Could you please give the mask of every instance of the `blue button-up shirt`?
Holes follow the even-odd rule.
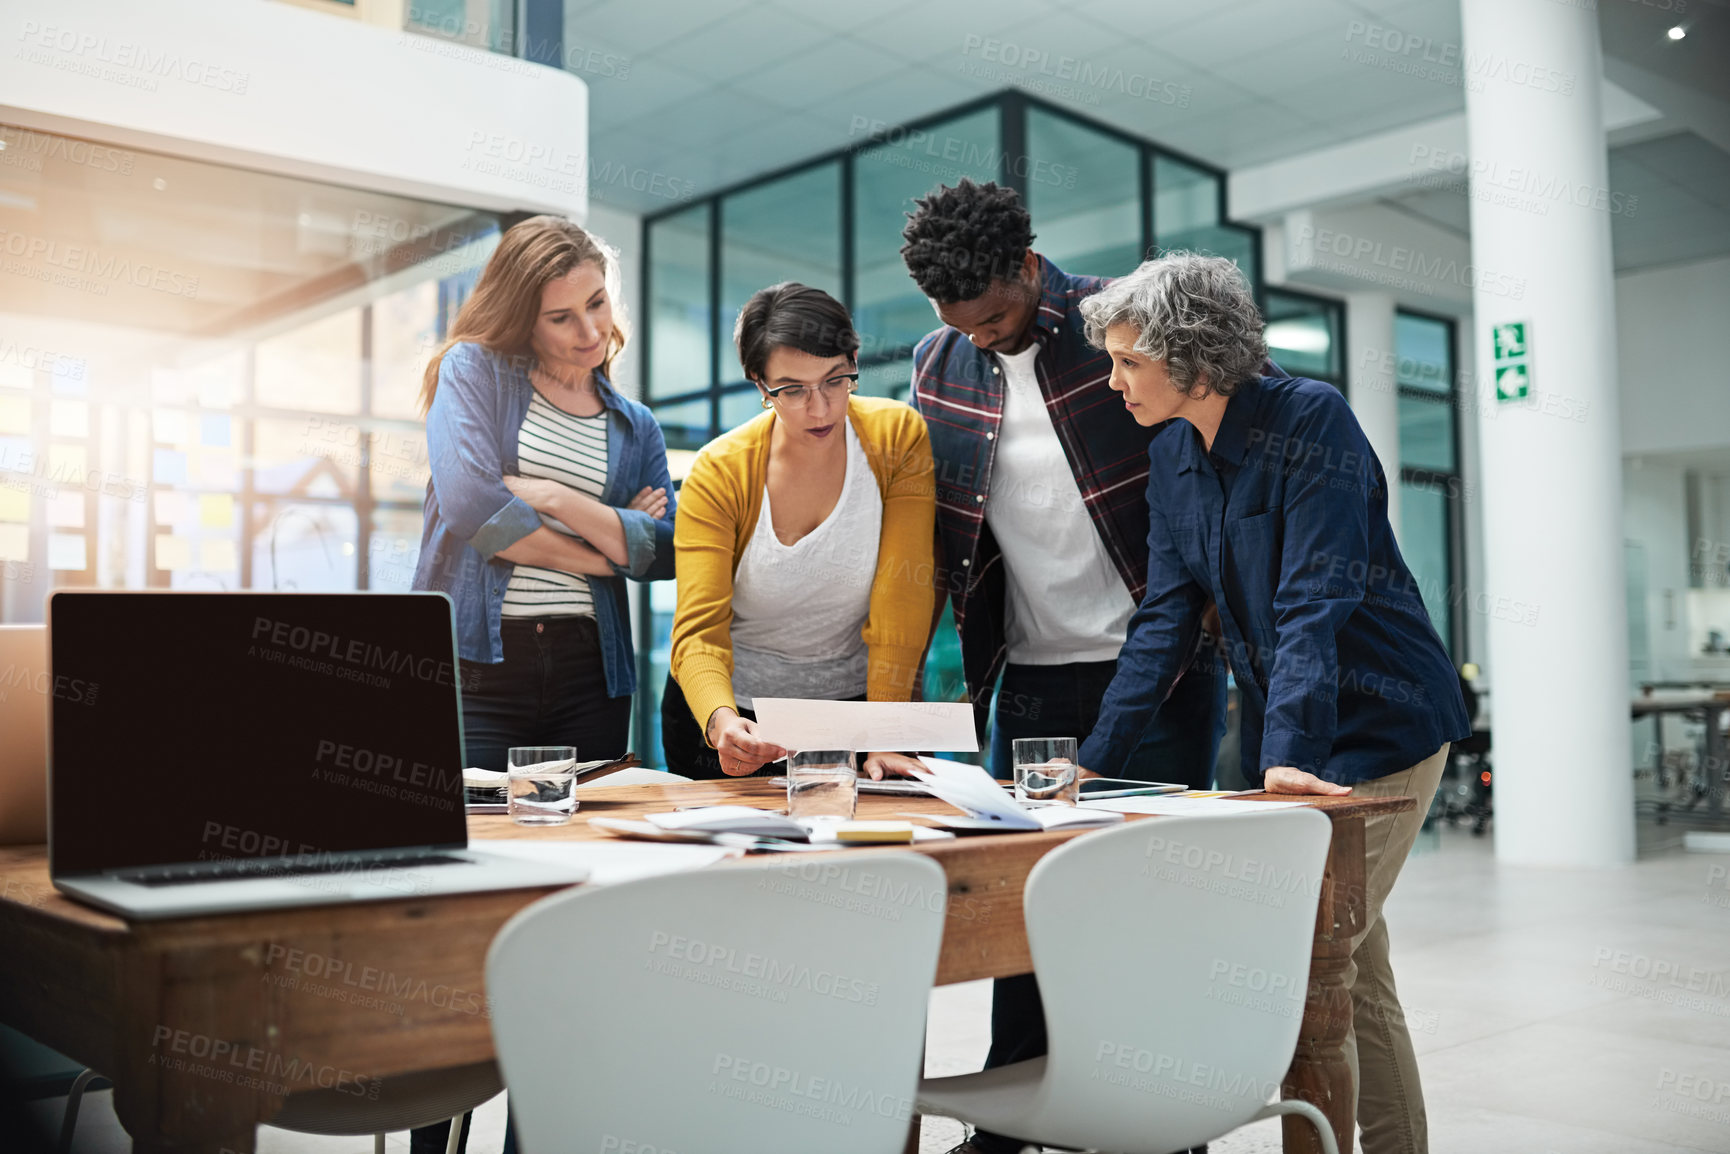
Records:
[[[542,526],[540,514],[506,488],[502,477],[518,473],[518,434],[533,397],[527,363],[464,341],[449,348],[441,362],[438,387],[427,421],[431,476],[424,504],[423,536],[413,588],[447,592],[454,604],[459,656],[468,661],[495,663],[504,660],[500,626],[504,597],[514,566],[495,555]],[[589,577],[609,697],[627,696],[635,691],[636,677],[624,577],[654,580],[674,578],[673,527],[676,506],[661,428],[645,406],[619,395],[597,371],[598,391],[608,415],[608,469],[601,501],[618,509],[626,540],[629,563],[612,565],[617,577]],[[667,508],[661,520],[623,506],[644,486],[667,490]]]
[[[1188,420],[1168,421],[1150,443],[1148,580],[1097,723],[1079,755],[1087,768],[1114,777],[1134,749],[1194,646],[1203,609],[1210,598],[1218,605],[1229,662],[1242,695],[1242,766],[1252,779],[1273,766],[1292,766],[1346,784],[1404,771],[1470,731],[1457,675],[1427,613],[1416,582],[1399,553],[1387,516],[1387,479],[1345,398],[1333,386],[1307,379],[1269,376],[1245,382],[1229,401],[1210,452]]]

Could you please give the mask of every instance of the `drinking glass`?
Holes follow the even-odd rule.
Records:
[[[795,820],[848,821],[855,816],[858,790],[857,775],[853,767],[853,750],[820,750],[790,753],[788,760],[788,816]]]
[[[1013,741],[1014,792],[1017,801],[1058,802],[1074,805],[1079,799],[1079,772],[1077,764],[1077,739],[1069,737],[1018,739]]]
[[[508,750],[507,773],[508,813],[515,823],[525,825],[556,825],[568,823],[577,807],[574,793],[576,748],[567,746],[548,747],[513,747]]]

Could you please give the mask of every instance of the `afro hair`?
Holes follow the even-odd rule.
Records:
[[[941,305],[969,301],[984,295],[993,280],[1012,280],[1018,275],[1033,239],[1030,216],[1016,191],[990,182],[979,184],[963,177],[955,187],[942,186],[918,200],[902,235],[906,242],[900,251],[907,268],[923,294]]]

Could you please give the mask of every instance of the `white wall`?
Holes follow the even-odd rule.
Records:
[[[1633,273],[1616,278],[1616,304],[1621,392],[1620,401],[1624,454],[1631,455],[1730,447],[1730,385],[1725,368],[1730,352],[1730,257]]]
[[[0,76],[0,120],[31,128],[219,163],[484,209],[550,211],[583,219],[587,208],[587,87],[570,73],[425,37],[263,0],[0,0],[0,37],[8,44]]]

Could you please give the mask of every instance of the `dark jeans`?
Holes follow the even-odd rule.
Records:
[[[597,625],[590,616],[533,619],[507,618],[500,624],[505,659],[498,664],[461,661],[462,697],[466,766],[504,771],[507,751],[512,746],[566,745],[575,746],[579,762],[619,757],[628,751],[631,697],[608,697]]]
[[[703,731],[676,681],[669,674],[664,687],[661,705],[662,743],[667,769],[673,773],[701,780],[721,779],[728,776],[721,769],[716,751],[707,745]],[[773,776],[786,774],[787,767],[784,760],[769,763],[750,776]],[[742,718],[755,721],[755,711],[741,707],[737,710]],[[850,700],[865,700],[861,697]]]
[[[574,745],[579,761],[621,757],[628,750],[631,697],[608,697],[597,624],[591,617],[554,617],[537,619],[507,618],[500,623],[505,660],[498,664],[461,661],[462,703],[466,766],[504,771],[511,746]],[[444,1154],[451,1124],[443,1122],[411,1130],[411,1154]],[[504,1154],[515,1154],[514,1132],[507,1122]],[[471,1116],[464,1114],[460,1151],[465,1150]]]
[[[1115,661],[1047,666],[1007,665],[1000,684],[992,733],[991,763],[994,777],[1012,778],[1011,742],[1018,738],[1072,736],[1083,742],[1091,731],[1116,665]],[[1198,662],[1180,679],[1120,776],[1141,780],[1179,782],[1202,790],[1209,786],[1226,718],[1226,683],[1217,663]],[[987,1069],[1046,1055],[1047,1033],[1036,977],[1029,974],[995,980],[992,1014],[992,1042],[985,1063]],[[1018,1140],[982,1130],[974,1135],[973,1144],[986,1154],[1012,1154],[1023,1145]]]

